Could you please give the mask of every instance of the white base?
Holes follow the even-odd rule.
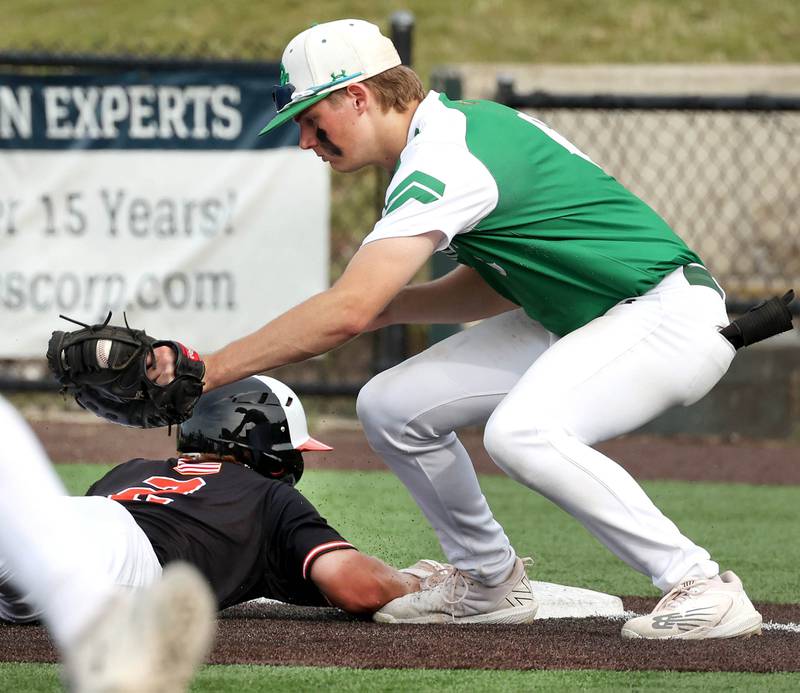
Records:
[[[536,619],[561,618],[578,618],[595,616],[618,617],[624,615],[624,607],[619,597],[582,588],[537,581],[531,581],[532,589],[539,603]]]
[[[532,587],[539,604],[535,619],[564,618],[579,618],[597,616],[620,618],[626,616],[621,599],[615,596],[582,588],[537,581],[531,581]],[[299,607],[264,598],[259,598],[235,607],[230,607],[230,615],[251,615],[258,614],[261,618],[273,614],[277,617],[286,617],[286,611],[296,610],[312,617],[317,613],[322,621],[330,618],[331,609],[319,609],[312,607]]]

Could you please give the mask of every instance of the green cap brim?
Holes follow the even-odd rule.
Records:
[[[314,95],[306,99],[290,105],[280,112],[259,132],[259,136],[265,134],[287,122],[301,112],[329,96],[330,91],[322,94]]]

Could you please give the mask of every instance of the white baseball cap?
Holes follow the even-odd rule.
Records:
[[[283,124],[307,108],[323,99],[329,94],[350,84],[362,81],[401,64],[399,55],[390,39],[382,35],[378,26],[363,20],[343,19],[316,25],[304,31],[291,40],[283,53],[281,65],[281,84],[275,87],[273,95],[278,113],[258,134],[264,134]]]

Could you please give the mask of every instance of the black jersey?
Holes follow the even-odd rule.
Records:
[[[286,483],[269,479],[236,462],[199,461],[193,457],[165,460],[134,459],[117,466],[90,487],[86,495],[106,496],[121,503],[130,513],[149,539],[162,566],[173,560],[184,560],[196,566],[209,580],[221,608],[262,596],[296,604],[325,605],[325,599],[308,577],[312,560],[328,551],[352,547],[318,513],[312,504],[295,489]]]

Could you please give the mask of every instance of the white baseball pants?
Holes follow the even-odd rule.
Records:
[[[712,288],[689,284],[679,268],[643,296],[619,304],[578,330],[559,338],[518,310],[488,319],[451,337],[372,379],[361,391],[356,408],[369,442],[407,487],[436,532],[448,561],[488,585],[498,584],[511,570],[515,552],[482,495],[472,464],[453,430],[468,425],[485,424],[484,446],[496,464],[511,477],[551,500],[578,520],[620,559],[650,578],[659,589],[668,590],[687,575],[712,577],[720,570],[707,551],[683,536],[622,467],[590,446],[638,428],[673,405],[690,405],[706,394],[726,372],[736,351],[717,330],[728,323],[723,297]]]
[[[162,570],[147,538],[127,511],[116,502],[105,498],[69,497],[40,444],[27,424],[11,405],[0,397],[0,488],[4,497],[0,501],[0,582],[9,581],[26,605],[32,606],[27,616],[41,615],[58,645],[62,647],[72,641],[98,614],[117,585],[135,586],[148,584],[158,578]],[[18,605],[9,603],[0,612],[14,618]]]

